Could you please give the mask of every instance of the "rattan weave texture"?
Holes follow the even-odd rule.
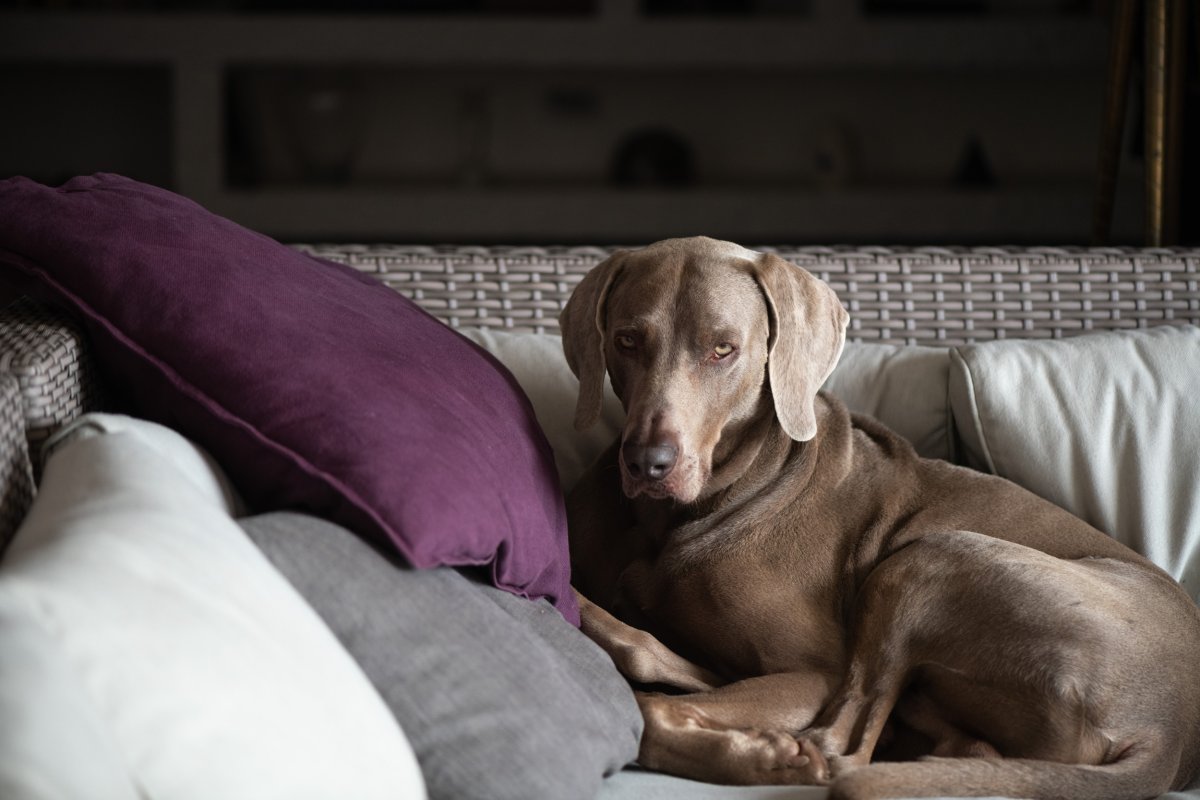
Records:
[[[949,345],[1008,338],[1058,338],[1091,331],[1140,328],[1166,324],[1200,324],[1200,249],[912,248],[775,247],[769,249],[819,275],[835,289],[851,313],[850,340],[864,342]],[[580,277],[612,252],[596,247],[445,247],[370,245],[296,245],[301,249],[374,275],[451,326],[557,333],[557,316]],[[17,377],[35,471],[41,443],[58,427],[82,413],[101,407],[99,388],[79,329],[55,313],[22,299],[0,312],[0,369]]]
[[[851,313],[850,340],[868,342],[951,345],[1007,338],[1059,338],[1089,331],[1139,328],[1163,324],[1200,324],[1200,249],[1061,248],[909,248],[766,247],[828,281]],[[530,332],[557,332],[557,313],[583,274],[610,254],[610,249],[591,247],[472,247],[297,245],[305,251],[371,273],[452,326],[481,327]]]
[[[86,356],[85,338],[78,328],[65,317],[23,297],[0,311],[0,372],[13,374],[19,383],[30,453],[36,469],[41,443],[65,423],[86,412],[98,408],[100,404],[99,386],[92,363]]]
[[[23,434],[24,426],[24,411],[19,380],[14,375],[0,372],[0,555],[3,552],[32,503],[34,492],[34,480],[27,442]]]

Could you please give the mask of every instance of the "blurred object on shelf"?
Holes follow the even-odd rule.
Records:
[[[955,185],[963,188],[982,189],[993,188],[997,182],[994,170],[981,140],[977,135],[971,133],[959,157],[955,170],[953,180]]]
[[[712,15],[735,14],[751,14],[755,9],[755,3],[751,0],[643,0],[642,11],[648,15]]]
[[[594,13],[598,10],[598,0],[477,0],[477,10],[486,13],[521,15],[578,15]]]
[[[865,14],[892,15],[956,15],[985,13],[988,9],[987,0],[863,0],[862,7]]]
[[[552,86],[545,92],[544,101],[546,109],[558,117],[578,119],[590,119],[595,117],[601,112],[601,99],[596,90],[590,87],[576,86]]]
[[[756,12],[766,14],[799,16],[812,14],[813,8],[812,0],[755,0],[754,5]]]
[[[289,80],[279,106],[288,146],[304,179],[316,183],[341,183],[350,179],[365,136],[370,114],[371,98],[361,73],[355,69],[341,68],[296,70]]]
[[[474,0],[235,0],[237,8],[244,11],[290,13],[298,12],[313,13],[448,13],[474,11],[477,4]]]
[[[671,130],[662,128],[648,128],[634,131],[623,138],[616,149],[611,168],[612,182],[622,187],[685,187],[694,184],[696,179],[694,157],[692,147],[683,136]]]
[[[823,188],[843,188],[853,183],[859,168],[859,151],[856,137],[851,127],[843,121],[834,121],[824,125],[817,131],[812,156],[812,172],[815,183]]]
[[[477,187],[486,183],[489,176],[489,145],[491,133],[491,112],[488,92],[481,88],[472,88],[463,92],[461,107],[462,158],[460,172],[460,181],[464,186]]]

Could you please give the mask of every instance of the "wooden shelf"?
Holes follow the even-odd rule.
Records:
[[[968,74],[991,86],[997,76],[1029,81],[1063,78],[1073,87],[1101,74],[1108,38],[1097,16],[987,16],[907,19],[864,16],[844,0],[814,0],[812,16],[744,17],[642,16],[633,0],[600,0],[598,14],[581,16],[254,14],[184,14],[0,11],[0,68],[16,76],[24,65],[154,65],[165,69],[169,77],[172,187],[216,212],[280,239],[530,242],[634,242],[697,232],[757,241],[995,242],[999,230],[1013,243],[1048,243],[1086,236],[1093,187],[1084,183],[1021,185],[977,192],[930,185],[906,187],[864,186],[825,191],[806,186],[701,187],[682,191],[625,191],[599,186],[283,187],[243,190],[226,186],[230,73],[234,68],[351,65],[372,70],[503,75],[660,75],[690,84],[716,74],[750,80],[791,74],[852,82],[864,75],[906,75],[914,86]],[[1139,198],[1123,193],[1117,202],[1115,239],[1136,240]],[[802,106],[811,84],[802,79],[779,101]],[[922,107],[919,99],[910,113],[934,118],[955,108]]]
[[[435,67],[637,69],[811,69],[886,68],[898,70],[957,68],[1004,69],[1091,68],[1102,61],[1107,39],[1102,23],[1091,17],[985,17],[910,21],[842,16],[832,19],[797,17],[708,18],[601,15],[593,17],[359,16],[106,13],[52,13],[0,12],[0,60],[102,60],[107,62],[316,63],[344,62]]]
[[[733,235],[753,241],[829,241],[942,242],[951,234],[959,241],[993,241],[995,229],[1010,231],[1011,243],[1058,243],[1064,232],[1085,226],[1090,213],[1091,186],[1049,185],[984,190],[878,187],[819,190],[801,187],[789,191],[778,188],[703,188],[688,190],[623,190],[603,188],[517,189],[460,188],[394,189],[275,189],[220,192],[209,204],[213,211],[284,240],[380,240],[427,242],[442,241],[546,242],[550,230],[557,242],[637,242],[677,235]],[[1119,195],[1117,220],[1136,220],[1137,193]],[[1136,237],[1137,229],[1115,231],[1117,237]]]

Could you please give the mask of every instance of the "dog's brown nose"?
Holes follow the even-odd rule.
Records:
[[[661,480],[666,478],[675,466],[677,459],[677,448],[669,444],[664,443],[650,446],[641,446],[630,443],[625,443],[622,448],[623,459],[631,477],[638,478],[644,477],[653,480]]]

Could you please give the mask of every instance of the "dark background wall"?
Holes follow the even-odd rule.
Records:
[[[413,0],[220,0],[173,3],[162,0],[9,0],[0,4],[0,175],[23,174],[54,184],[78,173],[113,170],[175,189],[249,226],[286,240],[518,243],[635,243],[672,235],[704,233],[755,243],[1088,244],[1108,49],[1108,2],[1085,0]],[[1140,243],[1143,229],[1140,92],[1134,89],[1121,159],[1112,242]],[[1184,182],[1183,241],[1198,241],[1193,180]],[[1195,171],[1195,147],[1185,147],[1177,172]],[[1195,46],[1186,71],[1195,87]]]

